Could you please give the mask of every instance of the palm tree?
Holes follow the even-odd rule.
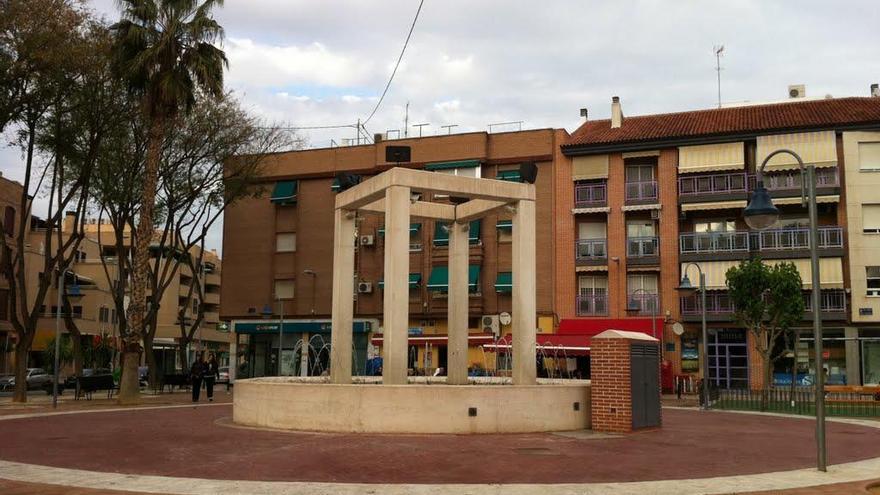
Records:
[[[225,53],[213,44],[222,40],[223,28],[212,18],[211,11],[215,5],[221,6],[224,0],[117,0],[121,9],[121,20],[112,26],[114,37],[114,65],[120,75],[141,99],[144,116],[149,123],[148,146],[143,179],[131,283],[131,297],[128,312],[129,332],[124,336],[123,371],[120,383],[119,401],[123,403],[137,402],[139,393],[137,367],[140,342],[144,332],[149,263],[149,247],[154,231],[154,208],[163,139],[169,128],[173,128],[180,113],[189,111],[195,103],[198,91],[217,97],[223,94],[223,70],[228,64]]]

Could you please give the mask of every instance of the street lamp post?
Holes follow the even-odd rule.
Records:
[[[763,183],[764,168],[771,158],[784,153],[793,156],[798,162],[802,178],[801,193],[802,205],[808,206],[809,218],[809,241],[811,258],[812,298],[812,308],[816,375],[815,388],[817,467],[818,471],[826,471],[825,419],[824,386],[825,379],[824,375],[820,285],[818,250],[818,229],[815,175],[815,165],[805,165],[800,156],[792,150],[780,149],[769,154],[756,170],[756,186],[751,195],[749,203],[743,212],[744,219],[751,228],[761,230],[772,226],[779,219],[779,213]]]
[[[54,352],[53,387],[53,397],[52,404],[54,410],[57,406],[60,357],[61,312],[62,304],[62,297],[63,285],[66,275],[70,269],[65,268],[60,270],[57,280],[57,291],[56,322]]]
[[[706,286],[705,275],[698,263],[689,263],[683,270],[683,276],[679,286],[677,289],[684,293],[692,293],[699,288],[701,295],[701,329],[703,345],[702,360],[703,373],[702,390],[704,399],[701,407],[707,410],[709,409],[709,368],[708,345],[708,335],[706,317],[707,310],[706,303]],[[692,266],[696,267],[699,274],[699,284],[697,289],[693,286],[687,274],[687,270]]]
[[[657,307],[660,301],[656,300],[651,306],[652,312],[651,311],[652,337],[657,338],[656,331],[656,319]],[[642,308],[635,299],[633,299],[627,303],[626,311],[633,313],[641,312]],[[657,295],[655,294],[651,294],[643,288],[638,288],[628,295],[633,296],[640,293],[646,295]]]

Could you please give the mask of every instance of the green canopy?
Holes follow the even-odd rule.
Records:
[[[426,164],[425,170],[431,171],[461,168],[472,168],[480,166],[480,160],[461,160],[459,161],[455,161],[434,163]]]
[[[496,175],[496,180],[502,180],[516,182],[522,182],[521,174],[519,170],[508,170],[506,171],[499,171]]]
[[[443,292],[448,292],[449,279],[448,272],[448,266],[433,266],[430,274],[427,285],[428,290]],[[479,279],[480,269],[480,265],[469,265],[468,270],[468,283],[469,291],[473,292],[477,291]]]
[[[271,196],[271,202],[277,204],[283,205],[295,203],[297,194],[297,181],[294,180],[290,181],[280,181],[276,182]]]
[[[447,246],[449,242],[448,222],[437,221],[435,224],[434,238],[433,242],[435,246]],[[469,244],[478,244],[480,237],[481,219],[470,221],[469,226]]]
[[[409,273],[409,288],[410,290],[418,288],[422,278],[421,273]],[[379,288],[384,288],[384,279],[380,279],[377,284]]]
[[[496,279],[495,286],[496,292],[501,293],[510,293],[512,290],[512,272],[499,272]]]
[[[496,227],[497,229],[508,230],[512,230],[513,224],[512,225],[512,220],[501,220],[496,223]]]

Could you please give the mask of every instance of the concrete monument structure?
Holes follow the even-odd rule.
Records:
[[[236,386],[234,421],[256,426],[322,431],[466,433],[550,431],[580,429],[589,427],[589,382],[571,380],[539,383],[536,377],[535,228],[535,184],[457,176],[395,167],[368,180],[338,192],[335,203],[330,383],[320,383],[320,379],[266,378],[239,381]],[[512,369],[511,378],[469,382],[467,357],[468,321],[468,223],[500,207],[512,211]],[[448,365],[446,380],[424,380],[410,384],[407,374],[409,225],[411,216],[449,222]],[[383,369],[381,382],[352,378],[352,339],[356,213],[385,214],[384,313]],[[443,197],[445,202],[433,202],[421,199]]]

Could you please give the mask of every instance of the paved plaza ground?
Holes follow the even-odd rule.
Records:
[[[706,413],[691,409],[665,408],[663,428],[622,437],[587,433],[492,435],[357,435],[268,431],[232,426],[230,395],[220,390],[213,403],[192,407],[185,392],[145,397],[141,408],[117,408],[112,400],[64,401],[61,415],[45,415],[51,404],[41,399],[23,407],[0,402],[0,480],[0,493],[103,493],[100,487],[74,483],[77,491],[40,484],[57,480],[42,477],[42,471],[27,479],[3,474],[23,472],[25,464],[133,476],[103,487],[145,492],[158,490],[151,480],[195,478],[202,480],[227,480],[234,489],[234,481],[307,483],[298,488],[319,486],[312,483],[358,483],[385,487],[398,484],[490,484],[555,484],[618,487],[620,483],[728,477],[809,469],[814,465],[813,422],[806,419],[719,412]],[[880,456],[880,430],[856,424],[832,422],[827,425],[830,464],[867,462]],[[867,493],[867,480],[839,485],[797,490],[785,493]],[[749,491],[751,485],[734,485],[730,491]]]

